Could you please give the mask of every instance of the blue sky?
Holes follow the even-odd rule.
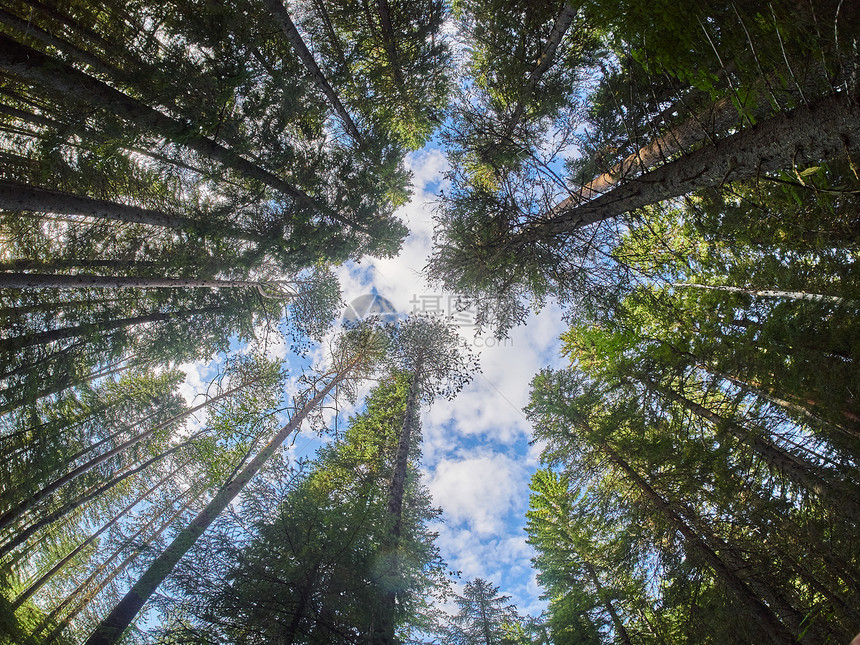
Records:
[[[463,572],[460,584],[479,576],[490,580],[511,597],[521,612],[537,614],[544,607],[530,562],[532,554],[524,531],[529,479],[537,467],[540,447],[530,445],[531,429],[522,411],[528,400],[530,378],[542,367],[561,365],[559,335],[564,329],[559,309],[549,305],[525,325],[513,330],[509,339],[501,342],[488,333],[477,336],[468,312],[458,313],[451,310],[456,294],[444,293],[428,285],[421,274],[431,249],[433,200],[444,187],[443,174],[447,163],[438,147],[432,146],[410,155],[407,162],[413,173],[414,198],[397,212],[411,231],[398,257],[381,260],[367,259],[338,268],[345,303],[371,292],[388,299],[399,313],[422,311],[452,313],[464,340],[480,358],[482,370],[454,401],[441,400],[422,411],[424,481],[433,495],[434,504],[443,510],[442,521],[432,527],[439,535],[437,543],[449,568]],[[204,390],[217,369],[216,363],[181,366],[189,374],[183,389],[187,399]],[[321,441],[307,427],[294,443],[293,454],[311,456]],[[286,347],[275,345],[268,349],[274,356],[286,357]],[[317,359],[325,354],[320,347]]]
[[[440,534],[437,542],[450,569],[461,570],[463,581],[479,576],[491,580],[525,612],[539,612],[542,606],[530,561],[533,552],[525,542],[525,512],[528,507],[528,482],[537,465],[539,446],[530,446],[531,429],[521,410],[527,404],[530,379],[541,367],[561,365],[559,335],[564,329],[559,311],[550,305],[526,325],[514,330],[507,341],[498,341],[489,334],[474,337],[475,330],[468,312],[455,315],[462,336],[480,358],[482,370],[454,401],[439,401],[422,413],[424,479],[443,514],[443,522],[433,528]],[[398,212],[411,231],[397,258],[363,261],[359,267],[346,266],[341,269],[340,276],[346,302],[374,289],[402,312],[443,310],[449,315],[456,294],[444,293],[428,285],[421,274],[431,249],[433,200],[442,188],[446,162],[440,149],[431,146],[409,156],[408,162],[413,174],[414,198]]]

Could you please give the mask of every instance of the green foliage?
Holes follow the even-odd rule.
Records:
[[[353,418],[342,440],[320,450],[315,460],[283,480],[258,486],[241,508],[259,509],[260,503],[272,510],[265,518],[252,514],[246,521],[224,518],[216,532],[205,539],[192,564],[180,572],[179,581],[199,591],[186,597],[184,606],[172,609],[177,623],[161,637],[165,643],[178,635],[196,634],[194,639],[221,638],[237,643],[280,640],[297,643],[345,643],[368,642],[386,620],[392,620],[403,639],[413,629],[426,629],[431,616],[427,606],[428,595],[445,592],[444,568],[425,523],[437,517],[415,469],[410,476],[401,539],[393,552],[387,546],[392,520],[387,505],[387,483],[394,465],[398,431],[404,417],[409,381],[399,375],[378,386],[369,396],[365,413]],[[395,614],[385,619],[387,593],[397,594]],[[243,526],[249,533],[229,547],[226,540]],[[213,550],[219,553],[216,562],[227,570],[211,572]],[[206,594],[199,594],[202,579]]]
[[[499,588],[488,581],[480,578],[465,583],[463,594],[455,597],[458,613],[450,618],[446,633],[446,641],[462,645],[493,645],[517,642],[517,638],[524,635],[520,627],[520,619],[515,606],[509,603],[510,597],[497,594]]]

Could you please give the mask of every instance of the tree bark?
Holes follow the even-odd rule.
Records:
[[[87,641],[85,645],[109,645],[117,642],[148,599],[179,561],[218,516],[235,498],[291,433],[298,429],[305,417],[318,406],[333,388],[347,376],[359,359],[354,359],[347,367],[330,380],[328,384],[305,405],[246,466],[238,475],[223,487],[191,523],[176,536],[164,552],[158,556],[106,618],[98,625]]]
[[[396,35],[392,23],[390,9],[387,0],[376,0],[377,10],[377,14],[380,20],[380,24],[384,46],[391,67],[392,77],[398,90],[403,98],[403,92],[405,84],[401,66],[399,60],[396,43]]]
[[[654,203],[688,194],[698,189],[721,185],[727,182],[752,178],[762,173],[837,157],[860,146],[860,121],[856,96],[841,93],[819,99],[813,103],[773,117],[715,143],[693,151],[683,157],[644,174],[582,205],[576,205],[564,200],[543,217],[525,224],[516,237],[526,243],[533,240],[550,239]]]
[[[388,538],[388,544],[384,545],[390,555],[396,558],[402,530],[402,513],[409,454],[411,446],[412,436],[417,420],[419,410],[418,391],[418,375],[422,366],[419,362],[411,379],[403,422],[401,426],[388,497],[388,514],[394,520]],[[392,645],[394,641],[394,625],[392,620],[396,607],[396,591],[386,591],[383,598],[384,609],[381,614],[379,627],[371,638],[372,645]]]
[[[117,69],[108,65],[96,57],[72,44],[53,35],[36,26],[31,20],[24,20],[0,8],[0,23],[7,25],[24,36],[36,39],[48,47],[56,49],[84,63],[100,74],[117,78],[121,75]]]
[[[417,421],[418,409],[418,395],[417,378],[413,377],[408,394],[407,403],[398,443],[391,483],[389,489],[388,512],[395,520],[391,530],[392,537],[396,542],[400,538],[402,526],[402,511],[409,454],[411,447],[412,435]]]
[[[0,352],[13,352],[24,348],[47,344],[96,332],[105,332],[150,323],[167,321],[182,317],[217,311],[220,307],[206,307],[197,309],[184,310],[175,312],[156,312],[140,316],[86,324],[8,338],[0,339]]]
[[[11,211],[25,211],[69,215],[77,215],[106,220],[149,225],[155,227],[194,231],[199,234],[233,238],[264,244],[271,243],[271,239],[224,225],[214,225],[207,222],[169,214],[161,211],[63,192],[4,179],[0,179],[0,209]]]
[[[210,139],[198,134],[193,126],[185,124],[79,71],[64,63],[18,43],[4,35],[0,35],[0,68],[34,85],[44,87],[78,101],[101,108],[142,128],[160,135],[203,156],[214,160],[248,178],[257,181],[282,193],[301,205],[352,228],[366,232],[366,228],[344,217],[327,206],[318,202],[303,191],[285,180]]]

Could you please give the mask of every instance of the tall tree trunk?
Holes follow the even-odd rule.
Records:
[[[356,125],[316,62],[292,20],[282,0],[263,0],[276,22],[279,26],[296,54],[321,92],[325,95],[329,103],[338,115],[348,133],[360,146],[364,146],[365,143]]]
[[[299,411],[293,417],[257,455],[247,464],[245,468],[220,490],[211,501],[186,528],[179,533],[161,555],[157,557],[112,611],[96,628],[85,645],[107,645],[116,643],[152,594],[185,554],[218,516],[235,498],[290,434],[297,430],[306,416],[317,407],[334,387],[346,377],[360,359],[356,358],[342,370]]]
[[[174,215],[161,211],[74,194],[0,178],[0,209],[11,211],[28,211],[42,213],[85,216],[97,219],[142,224],[162,228],[193,231],[203,235],[234,238],[264,244],[271,243],[271,239],[222,224],[216,224],[197,219]]]
[[[388,505],[388,513],[395,519],[390,534],[395,541],[399,541],[402,527],[402,513],[409,454],[411,448],[412,436],[418,421],[419,406],[417,378],[413,377],[410,384],[405,412],[398,443],[391,483],[389,488]]]
[[[4,35],[0,35],[0,68],[36,86],[41,86],[86,104],[97,106],[146,130],[159,134],[176,143],[192,150],[206,158],[210,158],[248,178],[262,183],[282,193],[301,205],[352,228],[366,232],[366,228],[342,216],[327,206],[318,202],[297,187],[212,140],[197,133],[195,128],[172,118],[146,104],[120,92],[96,79],[80,72],[64,63],[18,43]]]
[[[860,515],[855,493],[832,478],[817,467],[775,445],[756,432],[748,429],[733,421],[723,417],[677,392],[648,380],[643,380],[646,387],[681,405],[697,416],[713,424],[718,430],[725,429],[740,441],[748,446],[767,464],[803,488],[821,497],[829,497],[836,506],[844,508],[854,516]]]
[[[570,233],[582,227],[609,219],[644,206],[687,194],[699,189],[755,177],[762,173],[833,158],[860,147],[860,121],[856,96],[844,93],[823,97],[810,104],[773,117],[715,143],[704,146],[614,189],[582,205],[562,202],[545,216],[524,225],[517,237],[525,243]]]
[[[506,130],[506,137],[510,137],[523,114],[528,100],[542,77],[552,64],[558,47],[576,15],[577,11],[570,3],[566,2],[556,20],[535,68],[531,71],[527,80],[522,88],[513,112],[509,120]]]
[[[762,290],[723,285],[710,285],[691,283],[673,283],[671,286],[678,288],[686,288],[686,287],[735,293],[741,293],[757,297],[780,298],[796,300],[803,300],[817,302],[829,303],[841,305],[847,302],[845,298],[835,296],[796,291],[768,290]]]
[[[397,566],[398,551],[402,529],[403,501],[405,490],[409,454],[412,443],[412,436],[418,422],[419,404],[418,396],[419,382],[418,376],[422,367],[419,361],[411,379],[403,421],[399,435],[392,476],[388,494],[388,515],[393,520],[387,544],[383,547],[393,560],[392,566]],[[395,626],[392,620],[396,609],[396,591],[386,591],[383,598],[383,606],[377,631],[371,637],[371,645],[391,645],[395,642],[394,638]]]
[[[90,374],[79,377],[69,374],[65,374],[58,376],[55,383],[46,387],[27,397],[20,398],[16,400],[8,400],[8,402],[0,406],[0,415],[9,411],[43,398],[62,391],[66,389],[87,383],[97,378],[102,378],[125,371],[128,367],[122,366],[106,372],[104,371],[100,372],[96,375]],[[0,393],[5,396],[8,388]]]
[[[90,602],[115,578],[127,568],[141,552],[147,548],[177,519],[182,515],[199,496],[183,504],[177,511],[167,517],[163,523],[149,536],[135,547],[129,555],[92,589],[83,594],[86,589],[95,579],[122,551],[130,545],[135,544],[137,539],[160,517],[156,514],[149,522],[121,545],[80,585],[56,607],[34,633],[37,637],[59,613],[74,599],[84,594],[76,605],[54,628],[45,638],[44,643],[50,643],[70,624],[72,619]]]
[[[92,487],[82,496],[68,502],[51,512],[41,517],[27,528],[16,533],[14,537],[0,547],[0,559],[25,542],[36,533],[43,528],[81,507],[88,502],[98,497],[137,473],[146,470],[149,466],[190,445],[206,431],[201,431],[193,435],[183,442],[149,459],[141,464],[118,475],[106,483]]]
[[[118,78],[123,75],[118,70],[91,54],[66,41],[59,38],[45,31],[37,26],[30,20],[24,20],[0,8],[0,22],[16,31],[25,38],[32,38],[44,44],[84,63],[93,69],[96,73],[111,77]]]
[[[235,288],[249,287],[262,290],[266,285],[259,281],[179,278],[134,277],[124,276],[106,276],[87,274],[61,275],[53,274],[18,273],[0,273],[0,288],[15,289],[54,288],[60,289],[77,288],[103,288],[126,289],[157,288]]]
[[[11,463],[13,459],[20,459],[22,455],[30,453],[38,459],[38,455],[46,450],[51,451],[53,446],[60,446],[71,448],[74,437],[67,442],[63,435],[71,431],[77,423],[73,423],[68,427],[50,437],[53,441],[51,445],[45,446],[45,440],[32,440],[26,445],[13,450],[6,462]],[[66,465],[72,464],[84,455],[98,449],[106,443],[110,442],[124,433],[157,417],[159,412],[153,412],[135,423],[125,427],[109,436],[90,445],[86,445],[75,453],[65,457]],[[45,472],[37,472],[21,485],[7,490],[0,498],[11,502],[12,498],[19,499],[29,494],[30,484],[39,481]],[[108,409],[105,405],[101,410]],[[84,438],[83,443],[90,439]]]
[[[794,645],[797,641],[772,612],[726,564],[720,557],[681,517],[622,456],[604,441],[599,441],[596,445],[607,458],[621,470],[649,502],[654,506],[673,528],[684,537],[686,544],[708,564],[714,572],[731,590],[735,592],[773,642],[788,645]]]
[[[151,436],[158,431],[174,424],[217,402],[233,395],[249,385],[259,380],[259,377],[245,382],[209,399],[205,402],[176,415],[129,439],[118,446],[92,459],[49,484],[23,501],[16,507],[0,516],[0,532],[11,525],[31,508],[67,484],[114,456],[125,451]]]
[[[606,172],[594,178],[557,206],[557,208],[571,208],[593,199],[622,182],[630,180],[639,173],[644,172],[700,143],[714,139],[714,135],[721,135],[741,123],[743,117],[735,104],[736,96],[726,96],[714,102],[704,110],[681,123],[670,127],[667,131],[625,158]],[[813,64],[814,71],[806,76],[804,87],[785,88],[786,95],[797,102],[805,102],[803,91],[815,92],[816,82],[827,78],[827,72]],[[770,101],[764,96],[765,88],[770,89],[769,81],[763,78],[763,82],[751,88],[751,100],[765,107],[770,107]],[[684,108],[676,103],[665,110],[648,126],[653,128],[673,112]],[[753,111],[757,119],[767,118],[762,108]]]
[[[203,313],[218,311],[220,307],[212,306],[203,308],[184,310],[173,312],[156,312],[139,316],[85,324],[8,338],[0,339],[0,352],[13,352],[24,348],[47,344],[80,336],[84,336],[97,332],[105,332],[145,324],[168,321]]]
[[[743,392],[753,395],[771,403],[787,412],[797,415],[812,427],[820,429],[825,437],[840,450],[844,450],[855,457],[860,457],[860,445],[856,445],[856,439],[860,438],[860,432],[836,424],[815,414],[805,407],[779,397],[771,391],[766,391],[757,383],[749,383],[740,378],[700,363],[695,363],[694,366],[715,377],[730,382]]]
[[[390,9],[387,0],[376,0],[377,14],[380,20],[380,24],[384,46],[391,67],[392,75],[395,85],[400,93],[402,98],[407,99],[403,95],[405,84],[396,44],[396,35],[392,23]]]
[[[589,562],[583,560],[583,564],[589,576],[594,584],[598,595],[610,615],[617,634],[625,645],[632,645],[628,633],[609,596],[600,582],[595,570]]]
[[[19,320],[22,315],[43,312],[54,312],[59,310],[66,311],[72,309],[92,307],[94,305],[117,303],[125,303],[124,298],[86,298],[88,299],[76,300],[54,301],[48,302],[44,301],[18,305],[13,304],[5,307],[0,307],[0,317]]]

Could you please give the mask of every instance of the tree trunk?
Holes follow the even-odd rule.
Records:
[[[102,378],[125,371],[127,367],[123,366],[106,372],[103,371],[94,376],[91,374],[76,378],[71,375],[65,374],[57,377],[57,382],[53,385],[46,387],[29,397],[16,400],[10,401],[0,406],[0,415],[10,411],[39,399],[55,394],[69,388],[86,383],[96,378]],[[5,395],[8,390],[2,390],[2,394]]]
[[[16,273],[0,273],[0,288],[15,289],[55,288],[59,289],[84,288],[144,289],[149,288],[236,288],[247,287],[261,289],[266,285],[258,281],[181,278],[133,277],[125,276],[104,276],[88,274],[61,275],[55,274]]]
[[[411,447],[412,434],[417,423],[417,418],[419,410],[417,378],[413,377],[408,394],[407,403],[398,443],[391,483],[389,489],[388,512],[395,520],[391,530],[391,536],[396,541],[400,539],[402,524],[402,510],[409,454]]]
[[[416,425],[419,411],[418,390],[418,374],[422,366],[419,361],[412,377],[407,397],[407,402],[398,442],[388,497],[388,515],[394,519],[387,542],[384,547],[392,557],[396,559],[402,530],[402,514],[409,454],[411,446],[412,435]],[[395,642],[394,637],[395,627],[392,620],[396,607],[396,591],[386,591],[383,598],[383,608],[378,629],[371,639],[372,645],[391,645]]]
[[[158,431],[182,420],[210,405],[218,401],[233,395],[259,379],[257,378],[243,383],[209,399],[205,402],[176,415],[129,439],[120,445],[102,454],[95,457],[44,487],[39,491],[30,496],[16,507],[0,516],[0,532],[8,527],[35,505],[67,484],[114,456],[150,437]]]
[[[608,458],[613,463],[622,470],[629,479],[666,519],[675,531],[679,532],[693,551],[699,554],[723,582],[738,595],[773,642],[788,645],[793,645],[797,642],[794,637],[763,602],[751,592],[749,588],[723,561],[682,519],[670,505],[613,448],[604,442],[598,442],[597,446]]]
[[[163,313],[157,312],[140,316],[86,324],[8,338],[0,339],[0,352],[13,352],[24,348],[47,344],[80,336],[85,336],[95,332],[105,332],[145,324],[173,320],[177,318],[218,311],[220,307],[206,307],[204,308],[194,309]]]
[[[856,457],[860,456],[860,447],[847,446],[845,442],[840,440],[841,435],[851,439],[851,444],[860,437],[860,432],[838,425],[815,414],[803,406],[781,398],[772,392],[763,390],[758,383],[749,383],[740,378],[720,371],[697,362],[694,366],[717,378],[728,381],[744,392],[760,398],[800,417],[811,426],[826,431],[824,434],[832,443],[834,434],[840,448],[848,447],[851,454]]]
[[[329,103],[338,115],[350,136],[362,147],[365,143],[356,125],[316,62],[293,22],[288,11],[281,0],[263,0],[296,54],[302,62],[311,77],[317,86],[327,98]]]
[[[509,120],[506,130],[506,137],[510,137],[517,124],[522,117],[527,102],[541,78],[552,64],[557,49],[578,11],[566,2],[555,22],[544,49],[539,58],[536,66],[529,75],[528,79],[522,89],[512,115]]]
[[[860,122],[856,96],[841,93],[819,99],[813,103],[773,117],[715,143],[695,150],[579,206],[564,200],[544,217],[525,224],[516,237],[526,243],[570,233],[582,227],[616,217],[641,207],[684,195],[702,188],[721,185],[727,182],[753,178],[763,173],[833,158],[860,147]]]
[[[787,299],[829,303],[840,305],[847,303],[845,298],[834,296],[797,291],[765,290],[761,290],[723,285],[710,285],[691,283],[673,283],[671,286],[678,288],[688,287],[702,289],[746,294],[756,297],[782,298]]]
[[[176,536],[164,552],[157,557],[112,611],[96,628],[85,645],[106,645],[116,643],[152,594],[190,548],[225,508],[229,505],[290,434],[298,429],[305,417],[318,406],[333,388],[345,378],[359,360],[355,359],[345,369],[340,372],[298,412],[294,416],[238,475],[223,487],[191,523]]]
[[[376,0],[377,10],[377,14],[380,20],[383,44],[391,67],[392,77],[402,99],[406,100],[407,97],[403,96],[405,84],[396,44],[396,35],[392,23],[390,9],[387,0]]]
[[[722,417],[703,406],[669,389],[648,380],[642,382],[652,390],[681,405],[697,416],[708,421],[718,429],[726,429],[737,439],[751,448],[761,459],[775,470],[784,474],[787,478],[807,490],[821,497],[830,497],[837,507],[844,508],[854,516],[858,516],[856,497],[853,492],[836,482],[819,468],[790,453],[735,422]]]
[[[663,134],[655,137],[651,142],[625,158],[606,172],[594,178],[575,192],[556,208],[574,207],[597,197],[608,190],[640,173],[648,170],[689,149],[693,146],[709,140],[728,131],[742,122],[743,116],[734,103],[736,97],[726,96],[713,103],[705,110],[681,123],[671,127]],[[785,88],[786,96],[798,103],[805,102],[803,91],[815,92],[816,82],[826,79],[828,75],[824,69],[819,68],[807,75],[804,87]],[[770,92],[770,85],[766,78],[753,88],[751,93],[753,102],[758,101],[763,106],[770,106],[770,101],[764,97],[765,87]],[[680,107],[674,104],[662,112],[648,126],[653,129]],[[755,117],[759,119],[768,117],[763,109],[755,110]],[[771,99],[775,99],[771,91]]]
[[[589,562],[583,561],[584,566],[588,574],[595,586],[597,593],[610,615],[617,634],[625,645],[632,645],[628,634],[620,617],[614,607],[610,598],[603,588],[595,571]]]
[[[0,307],[0,317],[13,319],[17,322],[22,315],[43,312],[54,312],[60,310],[67,311],[71,309],[90,307],[101,304],[122,303],[125,301],[120,298],[87,298],[89,299],[45,302],[35,302],[24,305],[13,305],[4,307]]]
[[[142,224],[162,228],[193,231],[203,235],[211,235],[219,237],[227,237],[265,244],[271,243],[271,239],[227,226],[175,215],[156,210],[89,197],[31,185],[0,178],[0,209],[11,211],[27,211],[52,214],[77,215],[106,220]]]
[[[126,471],[106,483],[90,489],[82,496],[77,499],[68,502],[41,518],[25,529],[20,531],[10,540],[0,547],[0,559],[25,542],[37,532],[116,486],[132,476],[146,469],[154,463],[190,445],[206,431],[201,431],[193,435],[183,442],[149,459],[136,467]]]
[[[84,63],[93,69],[96,73],[113,77],[120,77],[119,71],[115,68],[108,65],[88,52],[82,50],[76,46],[49,33],[38,27],[30,20],[24,20],[0,8],[0,23],[7,25],[24,36],[36,39],[50,48],[55,49]]]
[[[78,603],[57,625],[48,635],[45,639],[44,643],[50,643],[68,626],[73,618],[90,602],[115,578],[126,569],[131,562],[145,549],[149,547],[166,529],[190,507],[193,500],[182,505],[177,511],[172,514],[142,543],[138,546],[116,567],[101,581],[82,598]],[[156,516],[121,546],[113,552],[109,558],[80,585],[55,609],[51,613],[34,634],[35,637],[46,628],[48,622],[52,619],[88,586],[92,583],[97,575],[103,571],[111,561],[121,553],[124,548],[134,543],[141,534],[154,523],[158,516]]]
[[[0,35],[0,68],[34,85],[48,88],[54,92],[89,105],[97,106],[144,129],[158,134],[203,156],[214,160],[248,178],[262,183],[282,193],[301,205],[335,220],[348,227],[367,232],[365,228],[349,220],[325,205],[319,203],[297,187],[212,140],[198,134],[193,126],[182,123],[137,100],[118,91],[106,84],[78,71],[64,63],[18,43],[4,35]]]

